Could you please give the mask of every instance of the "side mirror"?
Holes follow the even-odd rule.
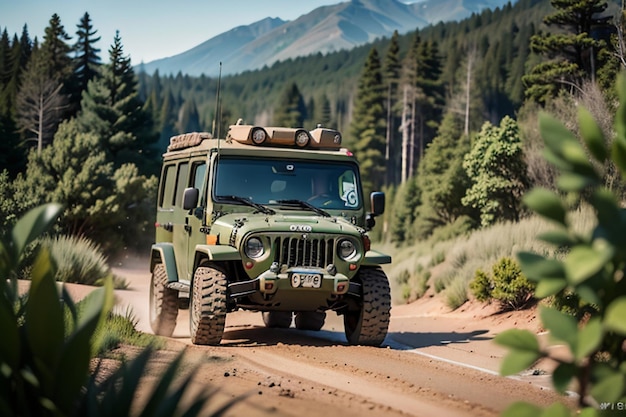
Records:
[[[373,217],[378,216],[384,213],[385,207],[385,196],[384,192],[372,192],[370,196],[371,202],[371,213]]]
[[[185,210],[190,210],[197,207],[198,202],[199,198],[199,190],[196,188],[185,188],[183,195],[182,208]]]
[[[366,229],[371,230],[375,225],[375,217],[379,215],[383,214],[385,207],[385,196],[384,192],[372,192],[370,196],[371,208],[371,212],[366,215]]]

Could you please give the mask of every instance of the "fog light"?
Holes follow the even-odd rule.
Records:
[[[274,285],[274,283],[272,282],[265,282],[265,290],[267,291],[271,291],[273,289]]]
[[[344,292],[345,288],[346,288],[346,284],[345,284],[341,283],[343,284],[338,284],[337,287],[336,292],[340,293]]]

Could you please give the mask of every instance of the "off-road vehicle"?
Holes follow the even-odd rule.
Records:
[[[266,327],[289,328],[293,322],[297,329],[320,330],[330,309],[343,317],[347,341],[351,344],[380,345],[386,336],[390,317],[390,293],[388,280],[380,265],[391,262],[391,258],[371,249],[367,232],[374,224],[373,218],[384,211],[384,193],[374,191],[370,197],[370,213],[366,213],[357,162],[353,155],[341,145],[342,136],[338,131],[319,127],[311,131],[302,129],[252,126],[240,124],[230,126],[226,139],[213,139],[209,133],[190,133],[172,137],[164,155],[157,202],[156,241],[151,250],[150,324],[155,334],[172,336],[180,308],[190,308],[190,337],[194,344],[219,344],[223,336],[226,316],[231,311],[243,309],[261,312]]]

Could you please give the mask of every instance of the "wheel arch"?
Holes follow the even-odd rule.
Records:
[[[164,265],[167,273],[168,282],[177,282],[179,279],[177,271],[173,243],[164,242],[153,244],[151,249],[150,272],[152,273],[156,265],[160,263]]]

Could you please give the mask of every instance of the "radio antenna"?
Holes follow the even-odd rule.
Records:
[[[217,86],[216,103],[215,116],[213,124],[213,129],[212,136],[215,138],[220,139],[221,111],[221,103],[220,99],[221,87],[222,62],[220,60],[219,67],[219,73]],[[216,130],[216,122],[217,124],[217,136],[215,136]]]

